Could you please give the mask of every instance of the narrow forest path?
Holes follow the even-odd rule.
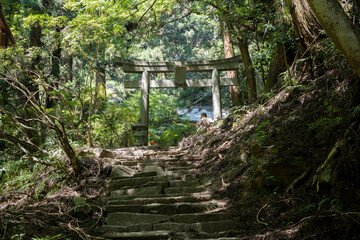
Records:
[[[227,209],[227,202],[213,196],[210,183],[205,181],[205,178],[197,173],[199,157],[194,157],[186,151],[175,148],[170,148],[166,150],[156,150],[145,147],[138,148],[127,148],[103,152],[103,156],[113,159],[114,166],[107,187],[110,196],[105,209],[107,213],[107,224],[102,228],[104,239],[238,239],[231,237],[237,227],[237,221]]]

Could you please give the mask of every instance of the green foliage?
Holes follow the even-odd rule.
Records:
[[[267,120],[267,121],[260,123],[255,129],[255,138],[261,145],[265,145],[268,135],[266,129],[270,123],[270,120]]]
[[[178,144],[183,138],[192,134],[195,133],[196,129],[194,125],[186,122],[187,121],[183,121],[186,123],[172,123],[171,125],[165,125],[165,126],[155,130],[151,132],[151,141],[153,141],[163,146],[174,146]]]
[[[316,130],[325,133],[337,126],[344,120],[343,116],[338,116],[341,111],[341,109],[340,108],[334,105],[335,101],[334,98],[326,98],[323,103],[324,111],[324,115],[320,117],[320,118],[313,122],[308,124],[309,130]],[[336,94],[333,96],[336,97]]]
[[[110,104],[97,115],[93,117],[92,129],[94,140],[101,146],[105,148],[132,146],[134,145],[134,140],[133,133],[131,127],[137,120],[139,116],[138,108],[133,108],[128,105],[133,104],[134,100],[130,99],[120,104]]]
[[[360,113],[360,105],[358,105],[352,109],[352,114],[354,117],[359,115]]]
[[[3,159],[0,163],[0,170],[1,168],[0,177],[0,194],[5,196],[13,192],[17,192],[21,194],[25,194],[30,197],[29,199],[30,201],[39,200],[46,196],[48,193],[53,193],[59,189],[66,177],[63,173],[56,171],[48,171],[48,167],[42,164],[33,162],[23,158],[17,159],[16,160],[9,156],[2,154],[1,158]]]
[[[308,124],[309,130],[319,130],[323,132],[326,132],[332,129],[340,123],[343,119],[342,117],[331,118],[323,117],[312,123]]]
[[[326,197],[319,202],[317,203],[312,203],[307,205],[299,210],[298,213],[299,214],[303,215],[304,214],[309,214],[310,212],[317,211],[324,211],[337,212],[342,210],[343,208],[343,203],[338,199],[334,199],[330,197]]]
[[[32,238],[32,240],[50,240],[57,239],[63,236],[61,235],[63,234],[59,234],[51,237],[42,238],[36,237]]]
[[[159,89],[151,92],[150,99],[150,141],[155,142],[161,145],[170,146],[176,145],[182,138],[187,136],[195,132],[195,127],[187,120],[181,119],[177,112],[178,106],[176,97],[173,95],[169,95],[162,93]]]

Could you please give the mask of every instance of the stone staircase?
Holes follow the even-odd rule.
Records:
[[[114,166],[107,186],[110,196],[105,209],[107,213],[107,225],[103,226],[104,239],[224,239],[239,239],[226,236],[232,236],[237,228],[237,222],[230,213],[225,210],[227,203],[213,198],[209,185],[196,174],[196,163],[199,159],[192,157],[184,151],[174,148],[170,148],[166,150],[156,150],[145,147],[116,149],[109,154],[113,159]]]

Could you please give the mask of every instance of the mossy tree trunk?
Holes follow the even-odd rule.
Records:
[[[245,68],[247,78],[248,98],[250,102],[255,100],[257,97],[256,87],[255,70],[254,70],[252,62],[248,48],[248,44],[246,39],[244,39],[240,34],[237,38],[237,41],[241,54]]]
[[[316,17],[324,29],[327,34],[342,53],[352,67],[357,73],[360,77],[360,33],[359,31],[352,22],[343,9],[338,0],[307,0]]]

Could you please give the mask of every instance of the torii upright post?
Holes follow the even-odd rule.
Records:
[[[222,118],[221,100],[220,83],[220,79],[218,70],[215,67],[212,72],[212,95],[213,109],[214,119],[217,120]]]
[[[148,136],[149,116],[149,101],[150,81],[150,75],[148,71],[148,69],[145,69],[142,74],[142,77],[140,85],[141,89],[141,95],[140,116],[140,124],[143,128],[142,131],[144,135],[142,145],[147,145],[148,141]]]

